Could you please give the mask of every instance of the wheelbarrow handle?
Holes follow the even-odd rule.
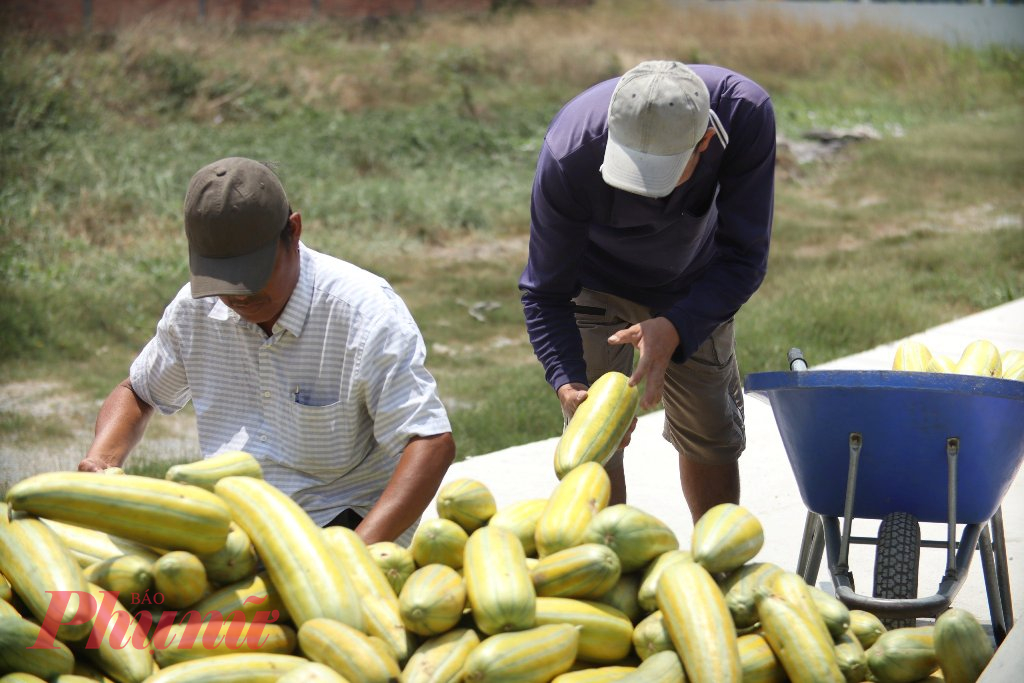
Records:
[[[802,351],[798,348],[795,347],[790,349],[787,355],[790,369],[796,371],[806,370],[808,366],[804,358]]]

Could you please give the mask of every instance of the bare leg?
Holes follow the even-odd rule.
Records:
[[[622,451],[618,451],[606,464],[606,470],[609,476],[611,483],[611,494],[608,506],[613,505],[626,503],[626,486],[624,474],[624,467],[622,455]]]
[[[680,479],[683,492],[694,523],[709,509],[721,503],[739,503],[740,485],[738,462],[711,465],[695,462],[680,455],[679,460]]]

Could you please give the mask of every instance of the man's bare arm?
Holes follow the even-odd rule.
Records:
[[[419,518],[436,493],[444,476],[455,457],[455,444],[450,432],[427,437],[416,437],[410,440],[403,452],[397,468],[377,503],[355,530],[366,544],[382,541],[393,541],[398,537]]]
[[[120,467],[124,462],[133,448],[138,444],[154,411],[153,407],[139,398],[133,390],[129,379],[125,379],[115,387],[105,400],[99,412],[95,426],[94,439],[85,457],[78,465],[78,470],[88,472],[101,471],[109,467]]]

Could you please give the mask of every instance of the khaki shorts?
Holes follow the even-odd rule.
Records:
[[[663,435],[683,457],[705,464],[723,464],[736,461],[745,448],[744,411],[741,384],[736,358],[733,320],[729,320],[718,327],[690,358],[682,363],[671,362],[666,372],[663,402],[665,413]],[[581,334],[589,384],[611,369],[630,376],[634,363],[634,348],[630,345],[610,345],[606,340],[615,332],[651,318],[650,308],[616,296],[585,289],[575,298],[577,326]],[[622,454],[619,450],[606,465],[612,466],[621,461]]]

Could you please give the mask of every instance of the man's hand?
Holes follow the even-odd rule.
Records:
[[[671,358],[679,344],[679,336],[674,326],[667,318],[656,317],[637,324],[613,334],[607,341],[611,344],[630,344],[640,351],[640,358],[630,378],[629,384],[634,387],[646,379],[644,391],[640,403],[641,409],[650,409],[661,401],[664,388],[664,376]]]
[[[581,383],[572,382],[561,386],[557,389],[557,395],[561,404],[563,414],[566,419],[570,419],[575,413],[579,406],[587,397],[587,386]]]
[[[563,413],[568,420],[574,415],[579,406],[588,396],[587,389],[585,385],[578,383],[571,383],[560,386],[557,392],[562,407]],[[630,442],[632,434],[637,424],[637,418],[634,417],[630,426],[617,449],[624,449]]]
[[[88,456],[78,463],[77,469],[81,472],[102,472],[110,466],[107,463],[97,459]]]

